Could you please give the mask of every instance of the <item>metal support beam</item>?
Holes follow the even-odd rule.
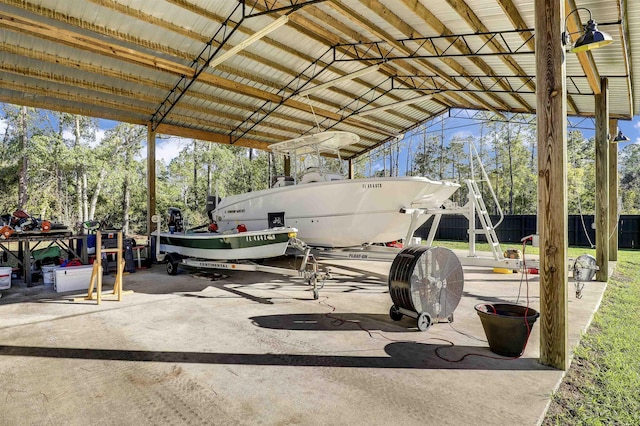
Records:
[[[197,57],[191,62],[190,68],[194,71],[188,75],[182,75],[176,84],[156,110],[150,120],[151,127],[151,131],[155,131],[164,120],[173,108],[184,95],[204,70],[208,67],[210,62],[215,58],[245,19],[245,6],[244,0],[239,2],[230,14],[220,26],[212,38],[206,44]]]
[[[247,17],[248,18],[259,16],[272,13],[285,11],[290,12],[294,11],[302,7],[310,4],[319,3],[326,1],[327,0],[289,0],[289,4],[285,6],[281,6],[276,2],[272,0],[255,0],[252,5],[251,10],[257,9],[262,11],[248,14]]]
[[[500,56],[509,56],[526,54],[530,55],[534,53],[528,46],[528,39],[523,41],[518,37],[513,37],[513,34],[529,33],[533,30],[525,29],[514,30],[438,36],[432,37],[419,37],[400,39],[395,42],[410,49],[408,54],[402,54],[387,41],[379,41],[343,44],[338,44],[333,47],[335,61],[340,62],[349,61],[378,60],[387,60],[425,59],[455,57]],[[502,51],[493,51],[492,46],[492,41],[496,41],[503,47]],[[460,52],[455,46],[461,42],[468,48],[468,52]],[[433,53],[423,54],[428,51]],[[396,55],[390,52],[398,52]]]
[[[254,13],[248,13],[246,0],[239,0],[237,4],[226,19],[222,22],[214,35],[205,45],[198,56],[191,62],[190,68],[194,71],[181,77],[154,113],[150,121],[153,132],[159,126],[204,70],[223,60],[222,56],[233,52],[233,49],[222,54],[220,52],[239,27],[243,24],[244,20],[250,18],[278,12],[285,11],[285,15],[280,16],[281,22],[275,21],[271,24],[276,24],[270,30],[266,27],[248,38],[256,38],[252,42],[267,35],[270,31],[277,28],[286,22],[286,16],[307,5],[321,2],[326,0],[290,0],[288,6],[274,7],[273,2],[265,1],[254,1],[249,9],[254,10],[259,4],[263,6],[263,11]],[[240,51],[244,48],[242,43],[235,47]],[[244,135],[244,133],[237,138],[233,142]]]
[[[257,126],[270,115],[274,112],[289,99],[306,88],[308,84],[314,80],[332,65],[331,49],[329,49],[306,67],[278,91],[278,101],[271,100],[267,100],[261,105],[241,123],[229,133],[230,143],[233,144]]]
[[[540,363],[564,370],[569,369],[568,330],[568,219],[567,196],[567,143],[566,120],[567,115],[565,54],[561,40],[565,16],[564,9],[564,0],[535,0],[535,38],[537,89],[537,105],[545,105],[537,112],[538,150],[538,209],[540,244]]]
[[[529,83],[535,83],[535,76],[517,75],[513,76],[503,75],[493,75],[489,76],[483,75],[472,76],[454,75],[448,76],[448,80],[453,80],[459,83],[460,87],[452,88],[447,80],[437,75],[402,75],[390,77],[392,90],[419,90],[435,94],[445,92],[459,92],[480,93],[485,92],[515,94],[535,94],[535,88],[531,88]],[[594,92],[590,89],[587,76],[578,75],[574,76],[567,76],[567,85],[572,89],[567,91],[568,95],[578,96],[583,95],[594,95]],[[609,79],[616,78],[628,79],[628,76],[608,76]]]
[[[596,280],[603,282],[608,281],[609,270],[608,266],[609,258],[609,164],[608,156],[609,152],[609,133],[608,122],[609,118],[608,81],[605,77],[600,79],[600,94],[595,95],[595,111],[596,121],[595,144],[595,219],[596,231],[595,235],[596,255],[596,263],[599,268],[596,274]]]

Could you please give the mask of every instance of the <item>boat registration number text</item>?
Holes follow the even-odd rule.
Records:
[[[265,235],[250,235],[245,237],[247,242],[260,241],[271,241],[276,240],[276,238],[275,234],[267,234]]]
[[[367,189],[382,188],[382,183],[365,183],[361,185],[363,189]]]

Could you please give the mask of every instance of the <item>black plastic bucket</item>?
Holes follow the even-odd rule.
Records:
[[[530,332],[539,315],[537,311],[533,309],[518,305],[517,304],[479,304],[474,307],[479,316],[485,332],[489,345],[491,351],[497,354],[510,357],[517,357],[521,355],[525,349]]]

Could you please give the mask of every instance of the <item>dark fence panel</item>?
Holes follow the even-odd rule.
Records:
[[[510,215],[504,217],[503,221],[495,231],[501,243],[520,242],[523,237],[536,233],[536,215]],[[591,247],[595,240],[594,215],[570,215],[568,219],[568,242],[569,246],[586,247]],[[462,215],[447,215],[442,217],[436,235],[436,239],[458,241],[468,241],[468,220]],[[619,219],[618,231],[619,248],[630,248],[635,249],[640,248],[640,215],[622,215]],[[416,231],[415,235],[426,239],[433,220],[431,219]],[[485,242],[486,238],[482,235],[478,235],[477,241]],[[480,229],[480,222],[476,217],[476,229]],[[490,216],[494,223],[498,220],[498,216]]]
[[[620,218],[618,226],[619,238],[619,247],[624,248],[631,248],[636,249],[640,248],[640,216],[623,215]]]

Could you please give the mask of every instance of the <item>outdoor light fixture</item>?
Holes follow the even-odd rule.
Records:
[[[615,143],[627,141],[631,140],[630,139],[630,138],[623,134],[621,130],[619,130],[617,134],[614,138],[612,142]]]
[[[567,22],[570,16],[580,10],[586,10],[589,14],[589,19],[586,25],[583,26],[582,35],[576,40],[571,49],[571,52],[576,53],[582,52],[611,44],[613,41],[612,37],[607,33],[599,31],[597,28],[597,24],[592,18],[590,9],[584,8],[577,8],[570,12],[565,19],[564,31],[562,35],[562,39],[563,45],[567,45],[571,43],[570,34],[567,30]]]

